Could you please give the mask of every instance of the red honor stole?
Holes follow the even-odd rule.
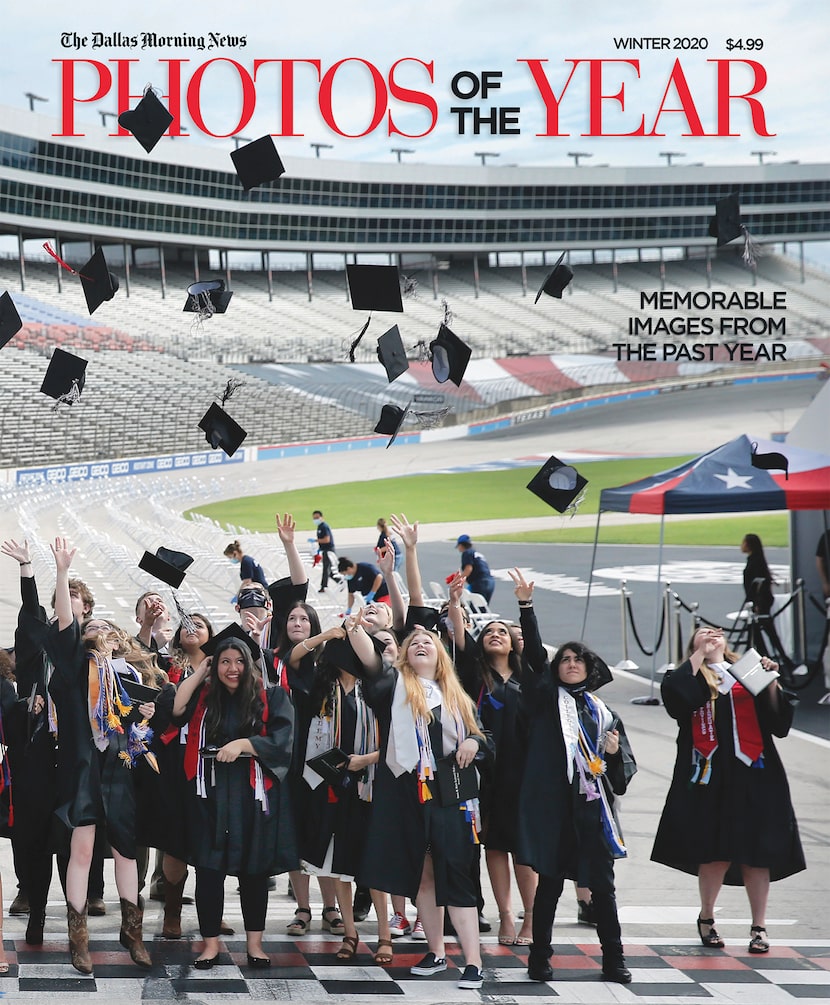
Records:
[[[749,766],[764,767],[762,758],[764,743],[756,712],[754,698],[740,682],[736,682],[730,692],[732,701],[733,715],[733,725],[736,757]]]

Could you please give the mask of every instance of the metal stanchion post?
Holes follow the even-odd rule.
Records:
[[[806,676],[809,672],[807,661],[806,622],[804,579],[799,577],[794,585],[797,593],[796,610],[798,638],[798,654],[801,662],[792,670],[793,676]]]
[[[692,637],[698,628],[699,622],[697,614],[699,607],[699,603],[695,601],[690,604],[690,612],[691,624],[690,637]]]
[[[652,667],[650,685],[650,690],[648,696],[636,697],[630,700],[630,704],[657,706],[661,705],[661,700],[655,693],[655,668],[656,656],[652,662]],[[668,617],[667,607],[670,590],[670,585],[667,582],[663,600],[663,615],[666,634],[670,647],[670,642],[671,630]],[[655,638],[655,648],[654,652],[656,653],[656,635]],[[665,672],[661,668],[657,673]]]
[[[682,663],[683,659],[683,645],[681,619],[682,603],[677,593],[673,593],[674,606],[675,612],[674,616],[675,622],[675,659],[678,663]]]
[[[618,670],[635,670],[639,669],[638,665],[629,659],[627,617],[627,606],[626,601],[630,594],[626,589],[626,580],[621,580],[620,585],[621,613],[621,624],[622,644],[623,658],[611,669]]]
[[[658,674],[664,674],[668,671],[674,669],[672,639],[673,634],[672,630],[671,601],[672,592],[670,583],[666,583],[664,598],[665,647],[666,657],[666,662],[657,670]]]

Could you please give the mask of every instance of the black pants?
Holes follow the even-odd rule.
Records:
[[[203,938],[214,938],[219,936],[224,904],[224,890],[225,874],[219,871],[197,867],[195,897],[199,926]],[[239,877],[240,897],[245,932],[259,932],[265,929],[268,898],[268,874],[244,875]]]
[[[331,576],[333,571],[331,560],[331,551],[327,550],[322,550],[321,553],[322,567],[321,584],[320,588],[323,589],[327,586],[328,580]]]
[[[602,860],[592,863],[590,874],[590,886],[597,924],[597,934],[601,944],[604,962],[619,959],[623,953],[615,894],[613,858],[603,856]],[[533,942],[530,949],[529,963],[538,965],[546,962],[553,953],[551,941],[556,908],[564,886],[565,874],[561,872],[554,876],[540,874],[533,909]]]

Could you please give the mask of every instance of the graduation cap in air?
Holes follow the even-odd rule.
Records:
[[[386,371],[389,383],[392,382],[408,370],[409,364],[403,344],[398,326],[395,325],[379,337],[377,349],[378,357]]]
[[[723,246],[737,238],[743,237],[744,241],[742,257],[747,266],[754,268],[760,253],[759,246],[741,220],[739,197],[737,193],[733,193],[715,202],[715,215],[711,218],[708,230],[710,236],[716,238],[717,247]]]
[[[90,316],[94,313],[101,304],[112,299],[119,288],[119,280],[113,273],[109,272],[103,251],[99,246],[92,256],[78,271]]]
[[[376,310],[394,312],[403,312],[403,308],[399,273],[396,265],[363,265],[349,264],[347,268],[347,277],[353,310]]]
[[[6,345],[23,326],[21,319],[10,294],[6,291],[0,297],[0,348]]]
[[[536,295],[534,303],[538,302],[543,293],[558,299],[562,299],[562,294],[573,278],[573,273],[569,266],[563,262],[566,252],[562,252],[551,271],[546,276]]]
[[[79,398],[84,387],[87,360],[56,347],[54,351],[44,376],[40,391],[48,396],[57,400],[71,405]]]
[[[222,643],[230,639],[244,643],[250,650],[254,661],[259,661],[262,652],[260,647],[243,629],[238,623],[233,622],[202,645],[202,652],[207,656],[213,656]]]
[[[438,383],[445,383],[448,379],[459,387],[472,354],[470,347],[461,341],[450,328],[441,323],[437,337],[430,343],[429,348],[433,374]]]
[[[174,120],[173,116],[158,98],[152,88],[148,87],[135,109],[123,111],[118,117],[119,124],[133,134],[146,152],[150,153]]]
[[[245,191],[277,179],[286,172],[271,135],[265,135],[254,141],[238,148],[230,153],[235,169]]]
[[[213,402],[198,424],[200,429],[205,432],[207,441],[213,450],[221,447],[230,458],[234,455],[248,434],[218,403]]]
[[[225,314],[233,294],[233,291],[225,291],[225,283],[221,278],[196,282],[187,287],[187,299],[182,312],[198,313],[202,317],[209,317],[215,314]]]
[[[757,453],[758,444],[752,441],[751,450],[751,463],[753,467],[765,470],[783,470],[785,473],[785,480],[788,480],[788,474],[789,460],[785,455],[779,452],[775,452]]]
[[[377,424],[374,428],[374,432],[383,435],[387,435],[391,437],[387,445],[387,449],[395,440],[398,434],[406,417],[410,411],[410,406],[408,405],[403,409],[396,405],[387,403],[382,406],[381,415]]]
[[[184,580],[187,568],[194,562],[193,557],[185,553],[162,547],[159,547],[154,555],[146,550],[138,564],[139,568],[176,590]]]
[[[579,497],[588,482],[576,469],[553,456],[551,456],[528,484],[528,489],[560,513],[564,513]]]

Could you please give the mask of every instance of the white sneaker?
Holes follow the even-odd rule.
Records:
[[[419,919],[416,918],[415,926],[412,929],[411,936],[413,940],[422,941],[426,941],[427,939],[423,926]]]
[[[412,934],[412,927],[406,918],[398,913],[394,913],[389,920],[390,934],[392,938],[396,938]]]

